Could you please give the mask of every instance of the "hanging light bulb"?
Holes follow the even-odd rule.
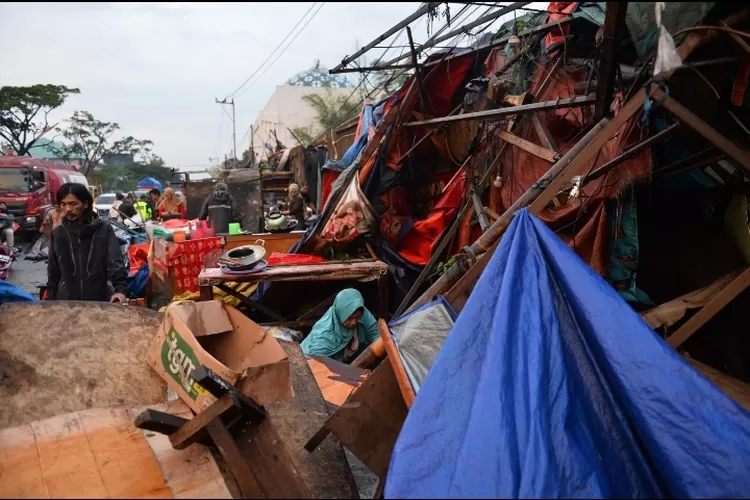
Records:
[[[499,189],[501,188],[503,184],[503,180],[500,174],[498,174],[494,180],[493,184],[494,186],[495,187]]]

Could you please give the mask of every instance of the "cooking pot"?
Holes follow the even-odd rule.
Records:
[[[284,215],[279,212],[275,212],[269,214],[266,220],[266,224],[269,229],[275,230],[284,229],[287,224],[287,219]]]
[[[240,246],[230,250],[225,253],[226,257],[235,261],[242,267],[245,268],[253,265],[259,261],[264,257],[266,250],[264,247],[265,241],[260,239],[255,242],[256,244],[248,245]],[[262,243],[259,245],[256,243]]]

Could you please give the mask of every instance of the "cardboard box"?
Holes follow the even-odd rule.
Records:
[[[184,301],[170,305],[148,352],[147,362],[196,413],[202,411],[217,399],[192,379],[192,372],[201,365],[205,365],[260,405],[265,405],[293,397],[293,390],[288,357],[275,338],[236,309],[219,301],[192,302]]]

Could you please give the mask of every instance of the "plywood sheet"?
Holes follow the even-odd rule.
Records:
[[[132,422],[137,410],[132,411],[122,407],[107,409],[94,409],[66,414],[0,431],[0,497],[7,498],[227,498],[231,496],[215,461],[207,447],[195,446],[183,451],[173,450],[166,436],[136,429]]]
[[[312,372],[324,398],[327,402],[337,407],[344,403],[354,390],[361,382],[370,371],[335,361],[329,358],[314,356],[307,357],[307,362]]]

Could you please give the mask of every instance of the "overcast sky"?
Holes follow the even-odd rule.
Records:
[[[100,120],[119,122],[123,134],[154,141],[154,151],[171,165],[189,169],[207,165],[210,157],[224,156],[231,148],[231,122],[213,98],[222,99],[242,84],[264,61],[314,3],[0,3],[0,85],[62,84],[82,90],[51,115],[53,122],[70,116],[73,110],[87,110]],[[248,148],[247,130],[275,88],[297,73],[313,66],[316,59],[329,69],[354,52],[357,42],[363,46],[417,9],[420,3],[325,3],[284,53],[273,57],[274,64],[236,97],[238,152]],[[427,39],[425,19],[413,29],[417,42]]]

